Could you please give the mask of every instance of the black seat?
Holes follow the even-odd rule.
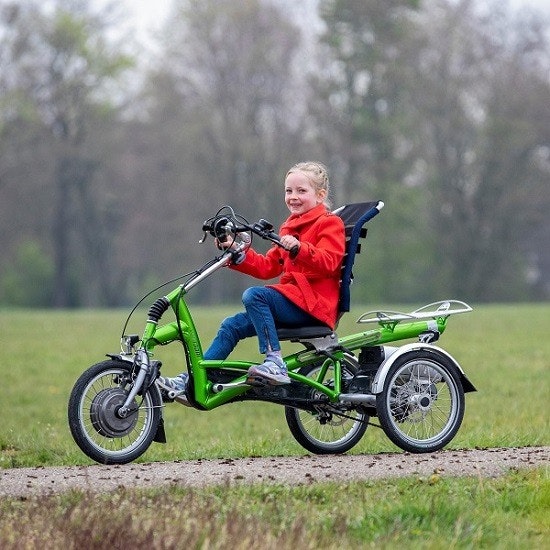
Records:
[[[346,244],[344,257],[342,265],[342,272],[340,288],[339,307],[338,305],[339,318],[346,312],[350,311],[351,293],[351,284],[353,280],[353,274],[352,270],[356,254],[360,253],[361,249],[360,239],[366,237],[368,229],[363,226],[379,213],[385,204],[381,201],[372,201],[374,202],[354,203],[340,207],[333,212],[342,218],[345,228]],[[282,327],[277,330],[278,336],[281,341],[286,340],[298,341],[302,339],[322,338],[331,335],[333,332],[331,328],[325,325],[309,326],[287,328]]]

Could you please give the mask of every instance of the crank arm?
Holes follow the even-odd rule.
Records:
[[[268,387],[277,386],[277,384],[271,384],[266,380],[259,377],[248,376],[245,380],[240,381],[236,382],[222,383],[217,383],[213,384],[212,389],[213,393],[219,393],[224,390],[232,388],[248,386],[249,387]]]
[[[219,383],[214,383],[212,386],[212,391],[215,393],[219,393],[227,389],[246,386],[252,387],[254,384],[249,382],[250,379],[245,379],[247,380],[237,382]]]

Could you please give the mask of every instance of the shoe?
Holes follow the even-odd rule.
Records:
[[[157,378],[156,382],[159,388],[170,394],[172,398],[185,394],[189,377],[187,373],[182,373],[172,378],[160,376]]]
[[[262,364],[250,367],[248,371],[249,377],[261,379],[272,385],[282,385],[292,383],[288,375],[286,366],[282,360],[280,364],[271,359],[266,359]]]

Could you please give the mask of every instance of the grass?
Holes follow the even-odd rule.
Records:
[[[0,501],[0,543],[5,550],[24,548],[163,548],[277,549],[286,548],[389,548],[433,549],[448,548],[492,548],[507,549],[548,548],[550,500],[550,485],[547,473],[540,469],[512,473],[496,479],[470,478],[409,478],[386,481],[289,487],[284,485],[222,486],[198,490],[178,487],[160,490],[134,491],[122,490],[106,495],[72,492],[56,496],[33,498],[24,502],[14,499]]]
[[[474,478],[414,477],[373,482],[327,483],[292,487],[280,485],[226,486],[197,489],[174,487],[152,490],[119,490],[106,496],[74,491],[54,496],[0,499],[0,547],[6,550],[44,548],[220,548],[394,548],[402,546],[413,549],[466,548],[532,549],[549,547],[550,484],[547,467],[532,470],[514,471],[495,479]],[[103,359],[106,352],[116,352],[125,311],[3,311],[0,315],[3,355],[1,374],[4,387],[0,403],[0,468],[27,466],[80,465],[91,463],[72,442],[66,419],[67,398],[76,379],[87,366]],[[532,305],[479,306],[474,313],[454,318],[440,344],[458,359],[479,392],[467,395],[466,417],[450,448],[549,445],[548,415],[550,342],[548,338],[550,304]],[[175,405],[166,410],[167,445],[153,445],[141,461],[268,455],[302,455],[306,452],[291,438],[280,407],[257,403],[243,403],[204,413]],[[380,430],[370,428],[353,453],[397,451]],[[197,309],[197,321],[207,343],[221,320],[231,309]],[[182,368],[181,349],[173,345],[159,350],[164,373],[172,376]],[[357,329],[354,322],[361,310],[357,309],[343,319],[338,331],[343,334]],[[256,358],[255,342],[251,340],[240,347],[239,357]],[[138,315],[134,332],[140,333],[143,316]]]
[[[0,467],[90,464],[73,442],[67,426],[66,407],[72,385],[83,370],[93,363],[103,360],[105,352],[118,352],[120,334],[126,311],[2,311],[0,318],[4,359],[0,368],[4,389],[0,405]],[[451,448],[538,445],[550,442],[547,406],[550,395],[550,341],[547,334],[550,315],[550,304],[531,305],[480,306],[471,313],[453,318],[439,344],[457,358],[479,392],[466,395],[466,415],[461,429],[451,444]],[[239,403],[204,412],[175,405],[167,407],[165,418],[168,441],[166,445],[153,445],[143,457],[142,461],[269,455],[298,455],[306,453],[293,439],[287,428],[282,408],[264,403]],[[204,342],[209,342],[221,319],[232,310],[200,308],[195,311]],[[371,427],[353,453],[372,453],[398,450],[380,431]],[[182,348],[175,344],[157,350],[162,361],[164,374],[173,375],[183,368]],[[238,348],[237,356],[252,359],[259,357],[254,339],[249,339]],[[340,334],[358,331],[354,321],[363,310],[356,309],[341,321]],[[139,333],[144,315],[138,313],[130,330]]]

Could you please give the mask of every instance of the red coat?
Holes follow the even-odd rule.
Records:
[[[251,248],[247,252],[245,260],[232,268],[260,279],[269,279],[280,276],[279,284],[270,285],[297,305],[328,326],[334,329],[337,320],[341,266],[345,249],[345,235],[344,224],[340,217],[329,212],[324,205],[320,205],[301,215],[292,215],[284,222],[279,231],[280,235],[293,234],[301,243],[297,256],[291,260],[288,252],[275,245],[263,256]]]

